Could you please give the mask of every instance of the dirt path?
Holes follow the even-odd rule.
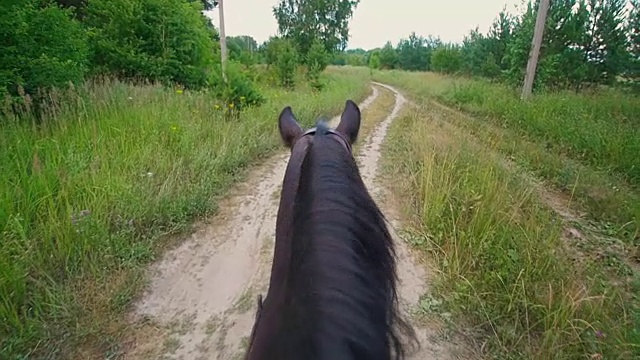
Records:
[[[130,359],[241,359],[254,319],[257,293],[266,294],[273,250],[275,226],[280,189],[289,154],[284,152],[253,171],[246,182],[236,187],[232,194],[220,204],[220,213],[176,248],[170,251],[152,268],[151,285],[135,309],[136,321],[146,323],[126,357]],[[375,84],[386,88],[395,94],[395,105],[388,116],[368,137],[357,155],[357,160],[366,185],[389,219],[393,229],[399,226],[396,209],[389,208],[392,202],[384,200],[386,193],[383,186],[376,181],[380,156],[380,146],[384,139],[389,125],[401,110],[406,100],[394,88],[381,84]],[[427,275],[422,265],[414,259],[404,242],[394,233],[397,243],[399,261],[400,293],[403,310],[410,314],[418,302],[420,296],[426,292]],[[452,353],[436,339],[437,329],[412,321],[421,343],[420,351],[411,355],[411,359],[453,359]],[[361,105],[361,109],[368,108],[378,97],[378,86],[372,86],[373,92]],[[336,127],[338,118],[334,118],[331,125]]]

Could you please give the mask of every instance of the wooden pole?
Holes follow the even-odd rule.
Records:
[[[225,32],[224,15],[224,0],[218,0],[219,19],[220,25],[220,35],[221,57],[221,62],[223,82],[227,83],[226,69],[227,53],[227,49]]]
[[[543,36],[550,0],[540,0],[534,32],[530,54],[527,65],[525,77],[521,97],[524,101],[530,98],[535,77]]]

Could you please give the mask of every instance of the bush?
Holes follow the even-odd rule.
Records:
[[[316,39],[312,44],[309,51],[307,55],[307,63],[310,73],[319,73],[325,70],[328,64],[329,56],[322,41]]]
[[[298,54],[295,45],[290,40],[282,39],[277,42],[272,43],[275,47],[276,55],[275,62],[276,60],[276,75],[281,86],[291,88],[295,86],[295,74],[298,63]]]
[[[318,38],[312,44],[307,55],[307,77],[312,87],[317,90],[321,90],[325,87],[320,78],[320,74],[325,70],[328,64],[329,57],[324,45]]]
[[[202,12],[201,2],[187,2],[179,0],[94,0],[89,3],[87,23],[91,30],[90,44],[92,48],[92,59],[95,73],[112,73],[128,79],[142,78],[165,83],[178,83],[187,88],[198,89],[208,86],[209,72],[214,62],[214,54],[212,50],[217,48]]]
[[[378,53],[377,51],[372,53],[369,60],[368,67],[372,69],[380,69],[381,66],[380,62],[379,51]]]
[[[451,74],[457,72],[461,69],[462,63],[462,55],[461,51],[457,48],[453,47],[447,47],[443,46],[434,50],[431,59],[431,64],[432,70],[443,73]]]
[[[3,40],[0,44],[0,96],[18,95],[21,87],[28,94],[35,95],[38,88],[49,89],[55,87],[66,87],[70,82],[79,83],[83,78],[87,68],[88,52],[85,33],[78,22],[73,19],[70,11],[61,9],[55,5],[40,6],[40,1],[30,0],[22,0],[0,11],[0,36]]]
[[[228,61],[226,70],[227,82],[225,85],[221,75],[221,67],[217,66],[211,81],[214,86],[214,94],[223,101],[223,108],[227,116],[234,116],[247,107],[260,105],[264,103],[265,99],[248,76],[242,69],[242,64],[235,61]]]

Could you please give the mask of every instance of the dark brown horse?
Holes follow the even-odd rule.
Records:
[[[397,308],[396,275],[394,246],[383,215],[367,191],[351,152],[351,146],[356,140],[360,128],[361,114],[357,105],[348,99],[337,129],[331,130],[323,122],[305,132],[300,127],[290,107],[284,107],[279,118],[279,128],[283,141],[292,150],[284,178],[277,221],[275,249],[268,293],[264,301],[259,296],[257,312],[246,359],[301,360],[345,360],[349,359],[384,360],[404,357],[404,349],[400,340],[400,330],[413,337],[412,329],[400,318]]]

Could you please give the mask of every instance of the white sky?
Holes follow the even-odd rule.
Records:
[[[383,46],[386,41],[391,41],[394,45],[402,38],[406,38],[413,31],[422,36],[432,35],[439,36],[444,41],[460,42],[469,31],[479,25],[481,32],[486,32],[494,19],[506,4],[508,11],[513,11],[515,5],[521,4],[523,0],[385,0],[361,0],[350,22],[350,37],[348,48],[359,48],[370,49]],[[272,12],[273,6],[277,5],[278,0],[224,0],[226,36],[251,35],[259,44],[277,33],[277,24]],[[217,27],[219,26],[218,9],[206,13]]]

